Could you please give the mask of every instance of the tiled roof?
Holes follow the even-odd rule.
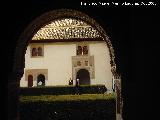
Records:
[[[61,19],[53,21],[43,27],[39,29],[35,35],[33,36],[32,40],[36,40],[53,39],[62,39],[79,38],[97,38],[101,37],[101,36],[98,31],[91,26],[84,22],[80,20],[78,20],[71,18],[64,18],[66,19]]]

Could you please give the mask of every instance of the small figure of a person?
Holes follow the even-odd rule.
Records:
[[[69,84],[69,85],[73,85],[73,81],[70,77]]]
[[[39,81],[38,84],[38,86],[42,86],[42,81]]]
[[[79,89],[79,79],[76,79],[75,90],[75,94],[79,94],[78,95],[80,94]]]
[[[79,79],[76,79],[76,86],[79,86]]]

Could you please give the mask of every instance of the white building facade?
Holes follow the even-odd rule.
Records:
[[[98,32],[94,28],[83,21],[70,18],[62,19],[53,21],[50,23],[44,26],[39,30],[35,34],[32,39],[27,48],[25,56],[25,67],[23,76],[20,82],[20,87],[33,87],[41,85],[48,86],[65,85],[69,85],[69,80],[79,79],[80,85],[92,85],[103,84],[108,88],[106,89],[112,90],[113,81],[112,81],[113,75],[111,71],[110,56],[109,49],[106,43]]]

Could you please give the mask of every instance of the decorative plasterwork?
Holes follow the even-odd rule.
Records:
[[[63,18],[65,19],[60,19],[53,21],[50,23],[46,25],[41,28],[37,32],[33,37],[32,40],[36,40],[53,39],[51,40],[57,39],[61,40],[62,39],[79,38],[97,38],[101,37],[97,30],[95,29],[90,25],[80,20],[78,20],[71,18]]]
[[[76,79],[77,72],[81,69],[84,69],[88,70],[90,74],[90,78],[93,79],[95,78],[95,74],[94,61],[94,56],[85,56],[81,55],[83,56],[72,56],[72,78],[75,79]],[[86,63],[87,61],[87,65]]]

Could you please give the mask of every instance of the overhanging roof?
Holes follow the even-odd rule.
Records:
[[[101,37],[102,40],[102,38],[98,31],[90,25],[85,22],[84,21],[71,18],[62,18],[64,19],[60,19],[53,21],[39,29],[33,37],[31,42],[42,41],[44,42],[45,40],[48,41],[52,42],[54,40],[58,42],[59,41],[72,41],[77,40],[75,41],[87,40],[91,40],[95,41],[97,37],[98,41]]]

